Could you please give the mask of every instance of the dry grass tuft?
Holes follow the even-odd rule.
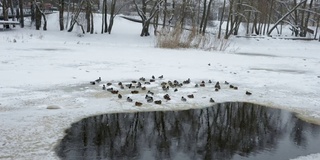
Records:
[[[205,35],[199,34],[197,28],[195,27],[189,30],[183,30],[178,27],[176,27],[171,30],[165,29],[162,30],[157,32],[157,34],[156,47],[163,48],[173,49],[184,48],[189,48],[200,49],[209,51],[213,50],[224,51],[229,47],[230,43],[227,39],[217,39],[215,35],[207,34]]]

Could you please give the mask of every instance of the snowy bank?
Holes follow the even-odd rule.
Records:
[[[68,128],[70,124],[85,117],[100,114],[116,112],[130,112],[154,110],[170,110],[205,107],[210,104],[205,98],[213,97],[216,102],[235,101],[243,101],[256,103],[297,112],[306,119],[313,119],[313,123],[320,123],[320,101],[319,97],[320,89],[320,43],[313,41],[308,42],[304,41],[281,40],[272,38],[256,39],[235,38],[226,52],[208,52],[197,50],[171,50],[154,48],[154,37],[139,38],[140,24],[134,24],[121,19],[116,20],[113,34],[109,35],[96,34],[79,37],[74,33],[61,32],[53,29],[45,32],[28,29],[16,29],[0,31],[0,120],[0,159],[58,159],[53,151],[54,147],[64,135],[64,130]],[[139,107],[106,93],[101,89],[102,85],[108,82],[115,84],[120,81],[127,82],[138,79],[142,77],[151,78],[152,74],[156,76],[164,75],[163,81],[174,80],[182,81],[190,78],[193,84],[201,82],[202,80],[227,81],[239,87],[239,90],[221,90],[221,92],[215,92],[208,88],[197,89],[190,86],[172,95],[172,101],[159,105],[150,104]],[[186,103],[180,101],[181,96],[192,93],[198,97]],[[91,86],[88,82],[93,80],[102,76],[102,82],[98,85]],[[142,100],[144,96],[127,93],[124,96],[131,96],[137,100]],[[58,106],[62,109],[47,109],[48,106]],[[317,155],[306,156],[310,159],[319,159]],[[250,97],[244,94],[247,90],[253,93]],[[154,85],[153,90],[162,90]]]

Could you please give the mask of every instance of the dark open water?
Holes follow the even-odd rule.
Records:
[[[320,152],[320,127],[316,125],[310,124],[296,118],[294,114],[283,110],[275,109],[248,103],[232,102],[228,103],[217,104],[209,108],[179,111],[126,113],[107,114],[86,118],[76,123],[72,124],[71,128],[67,130],[67,134],[56,148],[56,152],[61,159],[75,160],[82,159],[95,160],[93,159],[136,160],[151,160],[155,159],[160,160],[166,159],[171,160],[224,160],[252,159],[267,160],[283,160]]]

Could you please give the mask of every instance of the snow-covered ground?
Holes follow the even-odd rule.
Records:
[[[225,52],[192,50],[172,50],[155,48],[155,41],[153,36],[147,37],[139,37],[141,25],[117,18],[112,35],[102,34],[87,34],[83,37],[78,37],[76,33],[61,32],[57,30],[58,22],[51,14],[48,31],[36,31],[32,29],[24,29],[0,30],[0,159],[58,159],[54,151],[54,147],[64,135],[64,130],[68,128],[70,124],[83,118],[93,115],[114,112],[128,112],[152,110],[167,110],[204,107],[209,106],[209,98],[213,97],[216,102],[235,101],[245,101],[252,102],[292,111],[299,113],[302,118],[320,124],[320,43],[315,41],[296,41],[267,38],[261,39],[232,39],[228,48]],[[175,80],[181,81],[191,78],[192,84],[185,86],[177,92],[169,91],[172,100],[161,105],[147,104],[137,107],[123,99],[119,99],[115,96],[101,89],[102,85],[108,82],[113,82],[115,89],[119,81],[128,82],[144,77],[150,79],[152,75],[158,76],[165,75],[163,79],[148,87],[157,93],[155,97],[161,98],[164,94],[159,85],[160,81]],[[227,81],[240,88],[233,91],[223,84],[221,92],[214,92],[213,87],[193,88],[194,84],[203,81],[209,80],[222,82]],[[144,94],[132,95],[127,91],[123,97],[131,96],[136,101],[144,101]],[[196,98],[183,103],[180,98],[192,93]],[[297,157],[297,159],[320,159],[320,153],[303,157]],[[102,77],[102,82],[98,85],[91,86],[88,82],[96,79]],[[46,109],[52,105],[60,107],[62,109]],[[253,92],[251,96],[244,95],[246,91]]]

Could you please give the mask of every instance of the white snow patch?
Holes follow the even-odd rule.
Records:
[[[290,160],[316,160],[320,159],[320,154],[313,154],[306,156],[301,156]]]

